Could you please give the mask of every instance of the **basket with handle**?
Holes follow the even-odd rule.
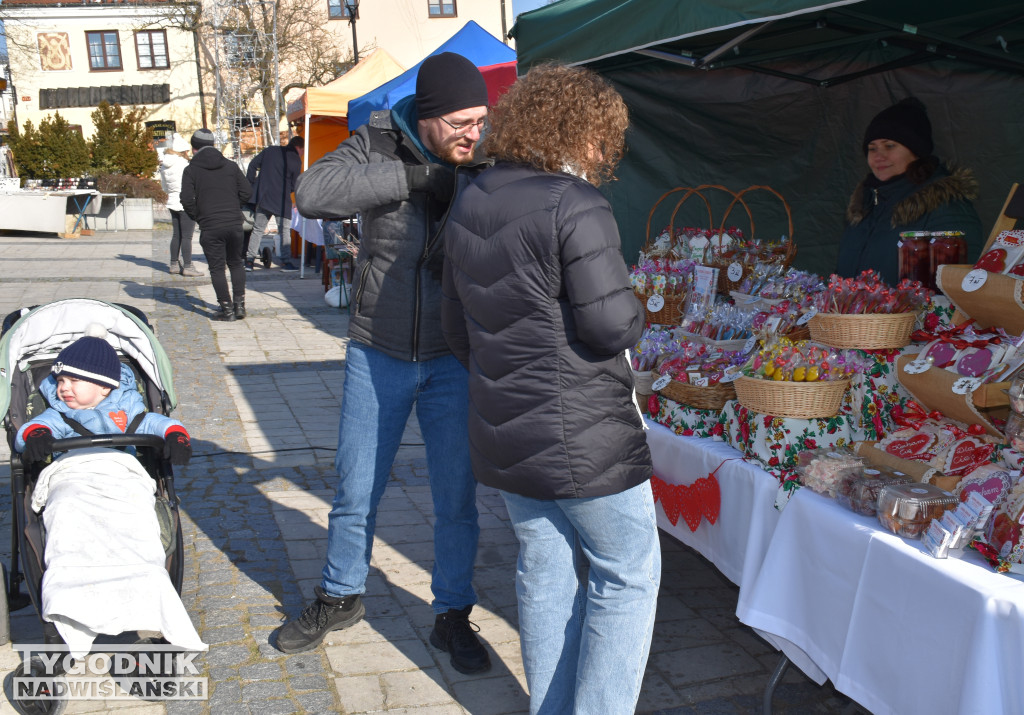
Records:
[[[672,379],[668,384],[658,390],[659,394],[680,404],[699,409],[707,409],[720,410],[728,400],[736,399],[736,390],[731,383],[721,383],[711,386],[699,386]],[[658,376],[657,371],[653,371],[651,375]]]
[[[740,203],[746,210],[751,225],[751,240],[756,237],[756,229],[752,214],[743,196],[751,192],[760,190],[769,192],[780,200],[786,213],[788,226],[788,239],[782,251],[774,250],[772,255],[763,257],[767,262],[780,262],[787,267],[792,263],[796,250],[793,238],[793,224],[791,208],[783,196],[769,185],[752,185],[735,194],[735,198],[726,209],[719,226],[717,235],[721,237],[724,231],[726,221],[736,204]],[[706,265],[716,265],[720,268],[718,288],[723,293],[738,290],[755,267],[748,264],[730,260],[733,256],[727,252],[721,252],[721,246],[719,242],[719,256],[705,259]],[[713,250],[713,245],[709,244],[708,249]]]
[[[681,321],[683,308],[687,296],[683,294],[663,294],[664,303],[659,310],[652,310],[651,296],[636,293],[637,298],[643,303],[647,322],[651,324],[670,325],[678,325]],[[654,250],[654,242],[656,238],[651,235],[651,226],[655,211],[664,200],[676,193],[684,192],[683,196],[676,204],[672,213],[668,229],[670,236],[674,236],[674,226],[672,222],[681,205],[690,198],[696,195],[702,199],[708,214],[709,226],[711,225],[712,217],[710,204],[707,199],[699,190],[688,187],[676,187],[661,195],[652,207],[649,213],[645,230],[646,241],[643,249],[644,255],[651,255]]]

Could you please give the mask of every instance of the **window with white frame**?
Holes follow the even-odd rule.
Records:
[[[166,33],[164,30],[148,30],[135,32],[135,39],[139,70],[154,69],[165,69],[169,67]]]
[[[86,32],[91,70],[122,70],[122,63],[120,54],[118,33],[115,29],[106,31],[94,31]]]
[[[453,17],[457,17],[456,0],[428,0],[428,14],[430,18]]]

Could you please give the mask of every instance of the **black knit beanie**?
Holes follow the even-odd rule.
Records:
[[[215,142],[215,138],[213,132],[208,129],[202,128],[193,133],[190,141],[193,149],[197,151],[206,146],[213,146]]]
[[[121,365],[115,349],[105,339],[88,335],[80,338],[60,352],[50,371],[56,376],[66,375],[105,387],[115,388],[120,385]]]
[[[886,139],[900,143],[908,149],[918,158],[930,157],[934,149],[931,126],[925,106],[916,97],[908,97],[878,113],[869,124],[865,133],[862,147],[866,156],[869,142],[879,139]]]
[[[421,65],[416,80],[416,102],[418,118],[423,119],[438,117],[463,109],[488,105],[488,91],[483,76],[475,65],[463,56],[448,51],[426,58]]]

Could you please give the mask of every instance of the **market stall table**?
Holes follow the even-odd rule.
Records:
[[[920,542],[907,540],[881,529],[875,518],[858,515],[807,489],[800,489],[783,510],[756,580],[741,590],[737,613],[741,621],[761,632],[812,679],[822,684],[827,677],[838,689],[877,715],[892,713],[1024,713],[1024,682],[1019,675],[1024,656],[1024,583],[1011,576],[994,573],[974,551],[963,552],[963,558],[935,559],[924,550]]]
[[[5,230],[55,233],[64,236],[73,235],[83,228],[84,216],[98,214],[100,209],[100,201],[93,200],[100,196],[100,191],[88,189],[72,189],[57,191],[16,191],[8,193],[0,193],[0,229]]]

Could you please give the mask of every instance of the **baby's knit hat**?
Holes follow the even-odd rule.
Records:
[[[107,332],[103,326],[97,323],[92,323],[87,327],[85,336],[80,338],[60,352],[50,371],[57,376],[66,375],[102,386],[115,388],[120,385],[121,363],[115,350],[105,339]]]

